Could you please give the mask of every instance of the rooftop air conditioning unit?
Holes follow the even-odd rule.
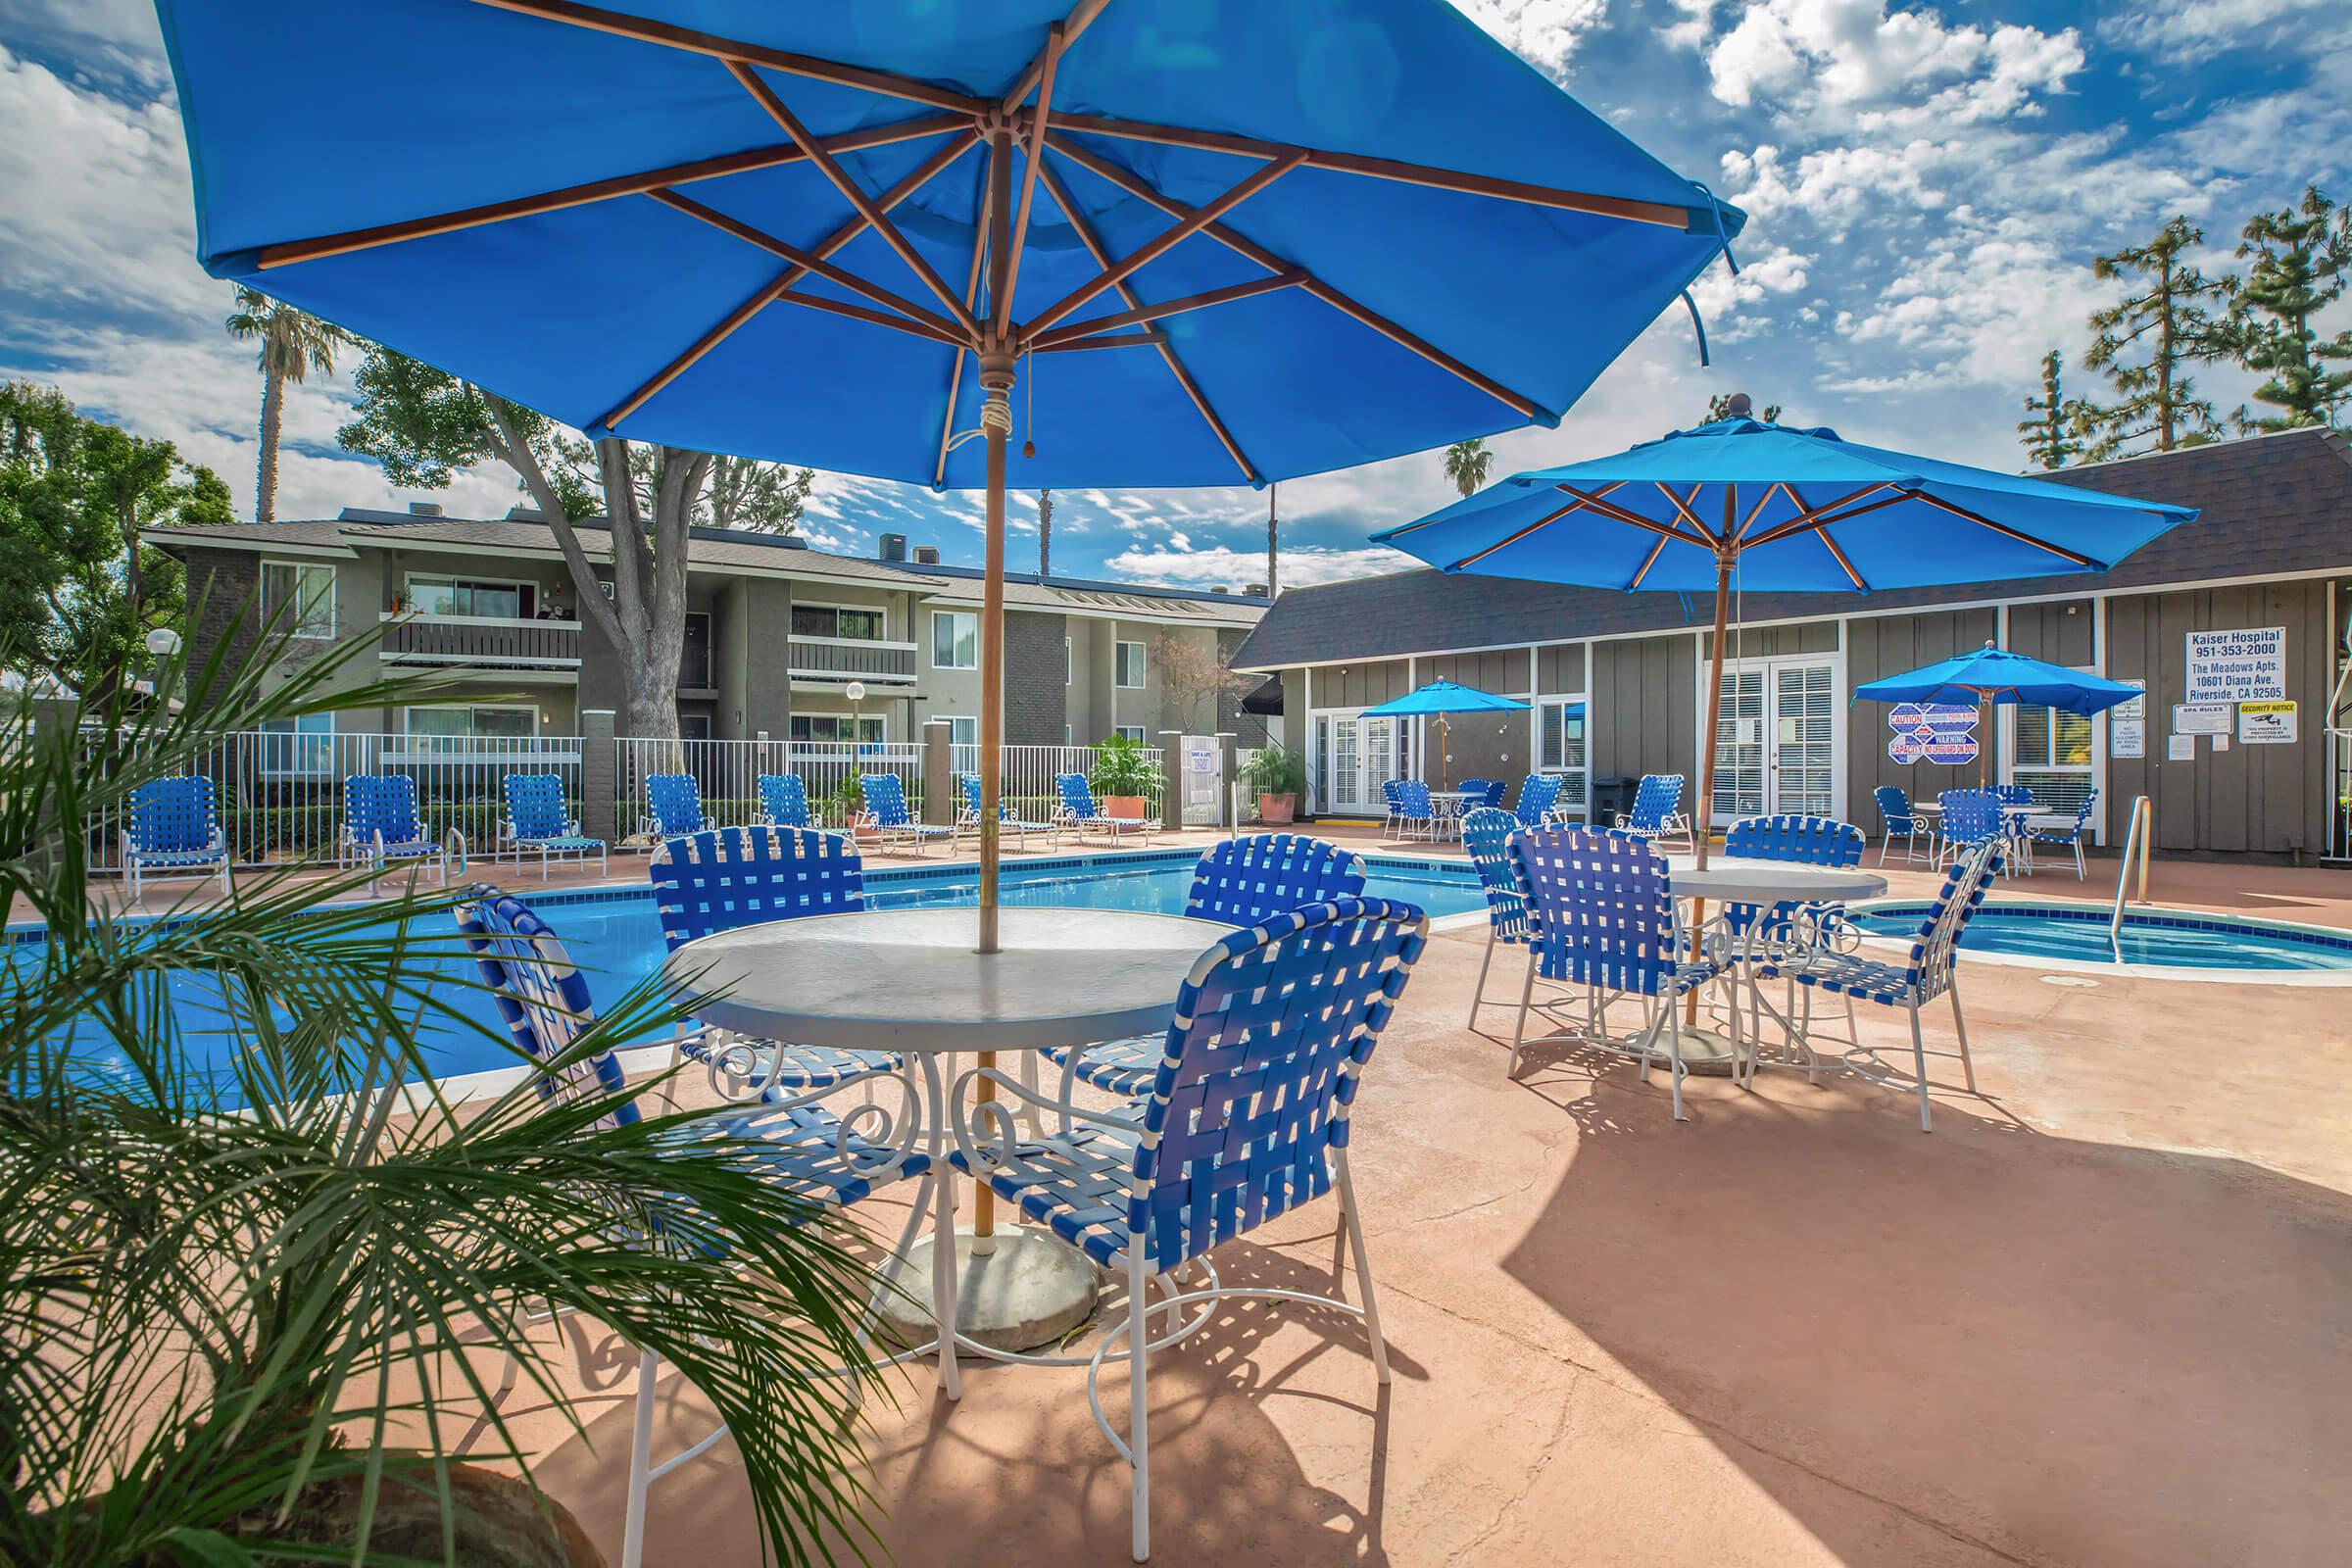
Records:
[[[940,564],[941,556],[939,547],[926,545],[913,548],[913,560],[916,564],[925,565],[936,565]]]
[[[881,561],[891,563],[904,563],[906,559],[907,548],[906,536],[901,533],[887,532],[880,535],[878,556]]]

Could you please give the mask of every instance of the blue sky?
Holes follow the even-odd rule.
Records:
[[[1892,7],[1880,0],[1457,0],[1463,11],[1669,163],[1749,210],[1737,280],[1718,267],[1697,288],[1715,364],[1702,369],[1679,306],[1637,341],[1559,427],[1499,437],[1497,472],[1600,454],[1699,416],[1710,392],[1740,390],[1860,439],[2006,467],[2022,464],[2012,429],[2046,347],[2080,357],[2085,315],[2108,298],[2088,261],[2183,212],[2206,228],[2212,265],[2225,265],[2247,214],[2290,202],[2308,181],[2352,198],[2352,41],[2340,0],[2140,0],[2140,4],[1960,3]],[[229,291],[195,267],[184,147],[151,8],[139,0],[0,0],[0,374],[57,381],[81,404],[216,466],[250,508],[259,386],[249,353],[220,332]],[[1056,492],[1054,564],[1059,572],[1200,584],[1262,579],[1266,496],[1243,490]],[[1364,537],[1451,498],[1433,452],[1281,486],[1286,586],[1403,565]],[[821,545],[865,551],[884,529],[941,544],[951,562],[979,559],[979,499],[826,474],[807,524]],[[351,395],[346,373],[299,388],[288,402],[280,516],[416,500],[333,444]],[[453,512],[497,513],[516,499],[513,474],[492,466],[438,496]],[[1014,507],[1012,564],[1034,565],[1034,499]],[[2244,400],[2245,378],[2223,372],[2205,379],[2224,410]]]

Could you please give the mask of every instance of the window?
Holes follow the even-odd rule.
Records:
[[[331,638],[336,635],[336,569],[333,564],[264,562],[260,573],[264,613],[274,616],[284,610],[285,624],[291,635],[307,638]]]
[[[1141,689],[1146,685],[1146,646],[1140,642],[1119,641],[1115,646],[1114,683],[1118,688]]]
[[[858,609],[833,606],[794,604],[791,614],[791,632],[793,636],[877,642],[885,640],[885,612],[878,609]]]
[[[527,619],[535,611],[536,586],[517,582],[413,573],[408,578],[406,608],[427,614]]]
[[[884,740],[884,718],[879,715],[795,714],[788,719],[788,736],[791,741],[803,743],[845,743],[855,739],[863,744],[878,744]],[[857,726],[854,738],[852,723]]]
[[[681,651],[678,683],[680,690],[707,690],[713,686],[712,665],[711,615],[706,612],[689,612],[683,616]]]
[[[1554,699],[1538,699],[1538,732],[1537,770],[1561,779],[1560,807],[1582,812],[1586,805],[1587,769],[1587,708],[1582,698]]]
[[[409,736],[444,739],[457,737],[508,739],[532,738],[537,734],[537,709],[530,706],[476,705],[472,706],[412,707],[405,710],[405,730]]]
[[[320,712],[264,721],[258,743],[258,771],[263,778],[325,778],[333,776],[333,714]]]
[[[934,721],[943,721],[949,724],[951,745],[958,747],[976,747],[979,741],[978,722],[977,717],[946,715],[935,715]]]
[[[1072,684],[1074,679],[1074,665],[1073,639],[1065,634],[1063,639],[1064,659],[1064,686]]]
[[[2014,708],[2011,781],[2028,786],[2036,804],[2049,810],[2070,813],[2076,810],[2093,786],[2093,724],[2090,717],[2036,706],[2019,705]]]
[[[1146,738],[1146,728],[1141,725],[1119,725],[1114,727],[1114,732],[1121,737],[1142,744]]]
[[[970,612],[934,612],[932,617],[932,666],[941,669],[975,669],[979,667],[978,645],[978,614]]]

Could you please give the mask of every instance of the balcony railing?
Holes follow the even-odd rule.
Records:
[[[873,683],[911,685],[916,680],[915,643],[873,641],[794,634],[789,637],[790,675],[795,680],[835,683],[858,680]]]
[[[418,664],[476,665],[507,667],[576,668],[581,662],[579,622],[569,621],[438,614],[416,612],[383,612],[385,630],[378,654],[383,661]]]

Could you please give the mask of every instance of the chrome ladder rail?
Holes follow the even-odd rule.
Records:
[[[2152,829],[2152,805],[2149,797],[2142,795],[2134,798],[2130,814],[2130,823],[2121,862],[2109,926],[2111,953],[2115,962],[2121,964],[2120,931],[2126,904],[2126,890],[2132,875],[2135,850],[2139,860],[2139,883],[2135,903],[2147,903],[2147,877],[2148,836]]]

